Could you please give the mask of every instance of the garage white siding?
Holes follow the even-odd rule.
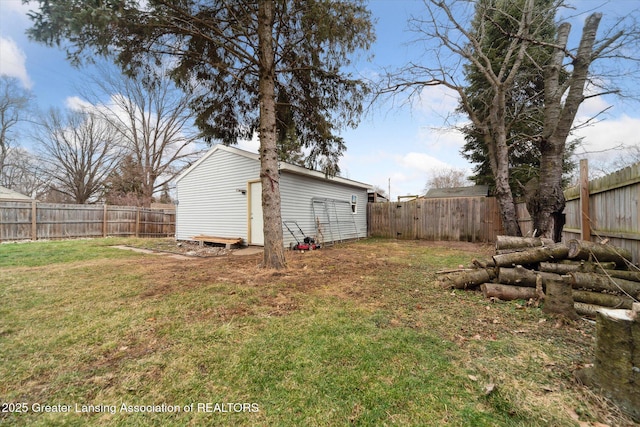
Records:
[[[259,178],[259,161],[221,149],[214,152],[204,158],[179,178],[176,188],[178,202],[176,213],[176,239],[181,240],[190,240],[194,236],[201,234],[223,237],[241,237],[247,242],[248,221],[247,202],[247,182]],[[244,194],[237,190],[245,190]]]
[[[281,178],[282,217],[283,221],[296,221],[305,235],[319,238],[327,242],[333,240],[343,240],[367,237],[366,213],[367,189],[340,184],[332,181],[283,172]],[[286,247],[295,240],[288,230],[284,227],[284,239]],[[356,214],[352,213],[351,202],[353,196],[357,197]],[[316,216],[320,223],[322,236],[316,236]],[[325,207],[327,208],[330,218],[327,218]],[[299,232],[294,225],[294,231]]]
[[[191,240],[201,234],[228,238],[241,237],[245,243],[249,242],[248,183],[259,180],[260,165],[258,155],[234,148],[218,145],[211,150],[176,180],[177,205],[176,220],[176,239],[181,240]],[[283,221],[295,221],[306,236],[319,237],[325,242],[367,237],[366,212],[367,184],[341,178],[328,179],[318,172],[283,163],[280,171],[281,211]],[[284,244],[286,248],[296,240],[283,224]],[[316,219],[313,208],[323,231],[321,236],[316,236]],[[300,241],[302,235],[294,224],[289,225]],[[352,209],[352,200],[356,201],[355,214]]]

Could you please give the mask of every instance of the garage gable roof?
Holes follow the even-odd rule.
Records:
[[[371,185],[337,176],[333,177],[328,177],[322,172],[283,162],[280,162],[280,171],[285,171],[289,173],[310,177],[316,179],[324,180],[334,182],[359,188],[368,189],[372,188]],[[221,144],[217,144],[202,157],[176,178],[176,183],[182,179],[217,151],[224,151],[245,157],[255,161],[259,162],[259,154]]]

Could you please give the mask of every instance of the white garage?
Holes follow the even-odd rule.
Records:
[[[181,240],[195,240],[194,236],[205,235],[226,238],[242,238],[244,245],[263,245],[260,167],[258,154],[219,144],[215,146],[176,179],[177,206],[176,217],[176,239]],[[297,225],[306,236],[315,237],[320,243],[325,243],[367,237],[366,213],[367,191],[371,186],[367,184],[340,177],[326,177],[324,173],[281,162],[280,167],[281,214],[283,221],[284,242],[287,247],[296,240],[285,226],[297,231]]]

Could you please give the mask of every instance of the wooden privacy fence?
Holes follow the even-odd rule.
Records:
[[[640,162],[613,173],[591,181],[586,178],[588,172],[585,160],[581,164],[581,185],[565,190],[566,205],[565,209],[566,221],[563,231],[563,240],[580,239],[597,241],[607,238],[611,244],[630,250],[636,263],[640,261]]]
[[[418,199],[406,202],[372,203],[367,204],[368,228],[369,236],[376,237],[388,237],[402,239],[417,239],[455,241],[486,242],[495,241],[495,237],[500,234],[502,227],[497,203],[494,197],[458,197],[454,198],[440,198]]]
[[[72,238],[117,236],[152,237],[167,237],[175,235],[175,211],[168,209],[151,209],[147,208],[101,205],[84,205],[41,203],[36,201],[0,201],[0,241],[7,241]]]
[[[493,242],[503,229],[496,198],[490,197],[458,197],[449,198],[419,199],[407,202],[371,203],[367,204],[368,234],[373,237],[386,237],[402,239],[450,240],[477,242]],[[635,263],[640,262],[640,163],[631,166],[606,176],[591,181],[587,180],[586,162],[581,162],[581,185],[565,190],[566,205],[565,209],[566,223],[563,230],[563,241],[578,239],[599,241],[606,238],[611,244],[630,250]],[[532,235],[532,223],[524,201],[516,204],[517,217],[523,235]]]

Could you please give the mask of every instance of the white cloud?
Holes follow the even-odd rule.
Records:
[[[430,172],[435,169],[439,169],[449,167],[448,164],[436,158],[425,153],[410,152],[400,157],[398,157],[396,161],[400,167],[409,169],[411,171],[418,172],[422,175]]]
[[[610,108],[611,104],[602,96],[597,96],[586,99],[581,105],[578,110],[578,120],[585,120],[589,118],[597,115]]]
[[[349,170],[351,178],[377,186],[387,191],[390,180],[391,188],[391,197],[395,200],[398,195],[409,195],[422,194],[430,173],[445,168],[461,168],[457,155],[458,150],[450,150],[454,156],[444,155],[441,151],[437,153],[427,150],[422,151],[419,147],[405,153],[399,145],[400,152],[375,149],[368,151],[364,150],[356,155],[352,151],[340,161],[342,170]]]
[[[0,75],[5,75],[18,78],[22,83],[24,87],[30,89],[33,84],[27,73],[25,62],[26,62],[26,55],[11,38],[0,36],[0,58],[3,58],[0,62]]]
[[[451,165],[428,154],[419,152],[410,152],[403,155],[388,155],[393,161],[389,175],[391,182],[391,190],[393,199],[396,195],[418,194],[422,194],[428,177],[429,173],[435,170],[451,167]],[[385,189],[387,188],[387,182],[371,182],[380,186]]]
[[[66,97],[65,103],[66,107],[74,111],[89,111],[97,108],[96,106],[84,100],[77,96]]]
[[[422,89],[418,97],[413,100],[413,108],[428,116],[439,118],[439,122],[448,119],[455,114],[455,110],[458,106],[459,98],[457,92],[442,85],[436,86],[428,86]]]
[[[422,127],[419,132],[418,137],[422,145],[429,149],[439,151],[450,151],[455,150],[456,155],[465,144],[464,135],[460,130],[453,128]]]
[[[239,149],[240,149],[254,153],[258,153],[260,145],[260,143],[259,138],[257,133],[254,133],[252,139],[250,140],[239,140],[236,146],[235,147]]]
[[[584,138],[582,146],[577,149],[577,155],[581,157],[589,157],[595,159],[604,160],[620,154],[618,149],[622,147],[640,146],[640,118],[623,115],[616,118],[604,120],[587,127],[579,129],[573,133],[575,136]]]
[[[2,0],[2,7],[5,12],[13,12],[25,17],[26,20],[26,15],[33,7],[28,4],[23,4],[22,0]]]

